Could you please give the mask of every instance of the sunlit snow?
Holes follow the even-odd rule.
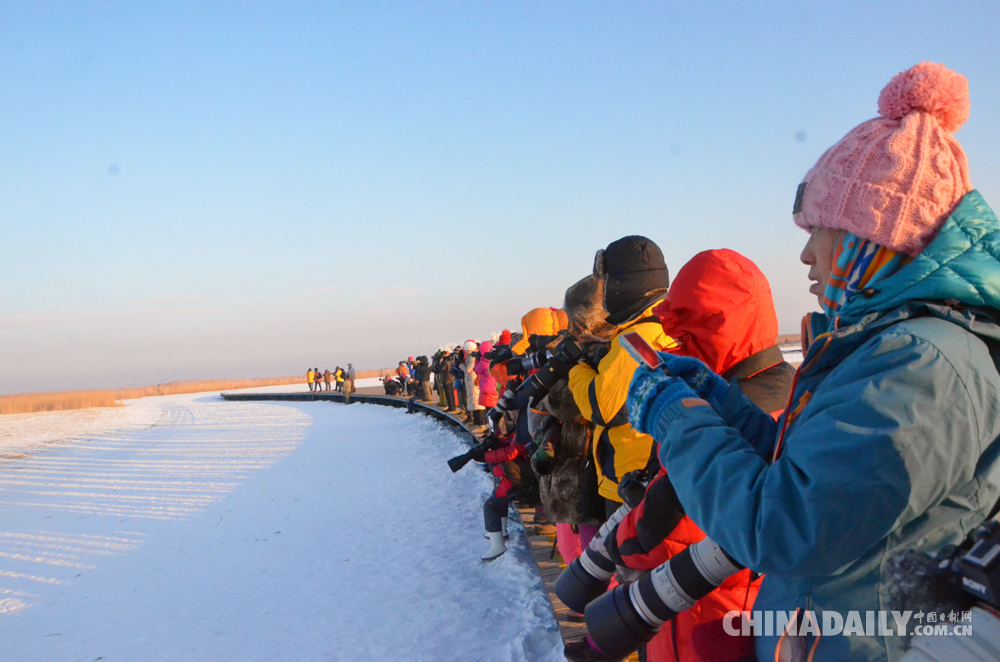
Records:
[[[539,579],[518,549],[486,566],[478,560],[484,548],[481,503],[490,486],[489,477],[471,467],[452,475],[444,461],[465,448],[455,434],[430,418],[363,404],[223,402],[215,393],[141,399],[73,432],[72,416],[48,417],[59,429],[46,431],[42,414],[15,440],[8,432],[0,457],[0,660],[562,660],[562,642]],[[523,543],[523,532],[513,531],[514,544]]]

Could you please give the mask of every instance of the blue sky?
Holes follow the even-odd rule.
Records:
[[[625,234],[645,234],[661,245],[673,272],[699,250],[732,247],[756,261],[771,281],[783,332],[796,332],[801,315],[815,308],[798,254],[807,236],[790,223],[794,187],[823,151],[855,125],[875,115],[878,93],[894,74],[922,60],[940,61],[970,78],[972,117],[957,135],[968,155],[974,185],[995,205],[1000,201],[1000,2],[882,2],[876,3],[301,3],[0,3],[0,393],[153,383],[179,379],[284,375],[353,361],[356,368],[389,367],[400,357],[518,325],[521,314],[538,305],[560,305],[565,288],[589,272],[595,250]]]

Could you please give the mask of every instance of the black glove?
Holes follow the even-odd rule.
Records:
[[[502,444],[503,440],[502,438],[492,433],[488,433],[483,439],[482,445],[488,450],[493,450],[497,448]]]
[[[498,364],[508,362],[514,355],[510,346],[502,346],[494,349],[492,357],[489,364],[491,369]]]
[[[594,370],[598,369],[600,362],[604,359],[610,351],[610,343],[605,344],[600,344],[594,352],[589,357],[586,361]]]
[[[469,455],[474,461],[479,462],[485,462],[485,455],[489,448],[484,442],[472,448],[469,452]]]
[[[635,470],[625,474],[619,483],[617,491],[620,498],[631,508],[635,508],[641,503],[645,496],[646,488],[647,474],[645,470]]]

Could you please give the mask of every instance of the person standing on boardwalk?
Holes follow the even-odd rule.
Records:
[[[968,81],[940,64],[923,62],[893,78],[878,97],[878,117],[863,122],[825,152],[798,186],[792,220],[810,234],[798,259],[809,267],[810,288],[824,312],[810,314],[803,322],[804,361],[795,377],[787,410],[778,422],[743,396],[740,387],[703,366],[684,367],[679,356],[661,355],[668,371],[637,369],[629,388],[628,413],[635,427],[654,436],[679,501],[688,516],[736,563],[765,574],[753,613],[808,611],[814,614],[863,614],[889,608],[887,597],[907,587],[893,582],[891,569],[914,552],[931,556],[963,540],[989,516],[1000,495],[1000,384],[995,351],[1000,334],[1000,221],[970,181],[967,157],[953,134],[969,117]],[[815,662],[901,659],[907,639],[869,628],[860,636],[804,634],[796,638],[777,628],[754,638],[758,660],[791,659],[800,650]],[[912,604],[904,593],[897,604]]]
[[[668,269],[660,248],[650,239],[640,236],[627,236],[613,242],[595,256],[594,275],[603,280],[603,304],[608,314],[605,321],[617,328],[607,352],[594,367],[581,363],[569,372],[568,385],[583,418],[595,424],[593,454],[598,481],[598,492],[606,501],[606,509],[609,516],[621,506],[622,500],[618,493],[619,480],[627,473],[645,468],[650,461],[654,438],[630,426],[626,404],[629,382],[639,364],[617,340],[622,334],[636,332],[655,349],[660,350],[673,345],[673,340],[666,334],[651,309],[666,297],[669,285]]]
[[[345,386],[345,393],[349,395],[353,393],[355,389],[355,371],[352,363],[349,363],[346,373]]]
[[[324,383],[326,391],[331,391],[331,386],[332,374],[328,369],[323,372]]]
[[[489,363],[491,361],[483,355],[490,353],[493,348],[492,342],[488,341],[484,341],[480,346],[480,355],[474,365],[474,371],[477,376],[479,392],[478,404],[486,409],[490,409],[496,405],[498,401],[498,383],[490,371]]]
[[[479,403],[479,389],[476,383],[475,363],[478,357],[478,344],[471,339],[466,341],[463,347],[465,351],[465,359],[462,364],[467,411],[467,421],[476,426],[483,425],[485,421],[485,409]]]
[[[455,365],[454,358],[452,352],[444,350],[440,359],[440,372],[438,378],[440,381],[436,382],[444,395],[446,411],[450,413],[457,413],[455,393],[455,376],[453,372]]]
[[[313,369],[309,369],[306,376],[307,380],[307,385],[311,393],[314,390],[315,376]]]
[[[431,402],[431,389],[432,369],[427,357],[422,355],[417,358],[415,371],[415,375],[417,382],[417,397],[426,402]]]

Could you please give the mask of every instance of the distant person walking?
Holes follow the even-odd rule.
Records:
[[[313,370],[309,369],[306,376],[308,385],[310,392],[314,391],[315,379],[315,374]]]
[[[323,372],[324,383],[326,392],[331,390],[332,373],[328,369]]]

